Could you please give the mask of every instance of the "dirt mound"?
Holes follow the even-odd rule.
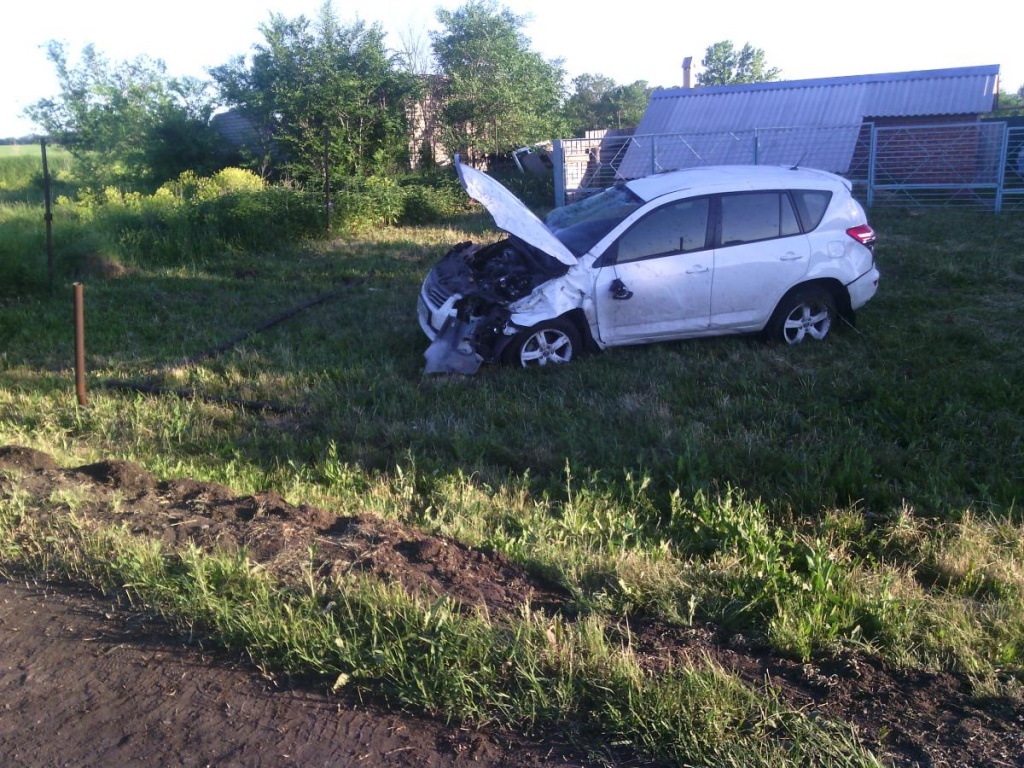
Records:
[[[15,492],[49,500],[75,497],[77,514],[117,524],[175,547],[191,541],[203,548],[244,548],[250,558],[285,579],[301,579],[311,567],[321,575],[358,571],[369,572],[418,594],[447,595],[467,607],[484,605],[493,617],[529,604],[533,610],[564,611],[569,604],[566,593],[492,551],[478,549],[370,515],[339,515],[307,505],[292,505],[273,491],[242,497],[223,486],[184,479],[160,480],[131,462],[106,461],[62,470],[51,457],[24,447],[0,447],[0,499]],[[83,709],[104,717],[90,728],[92,750],[99,732],[132,734],[126,745],[144,743],[143,735],[120,722],[153,707],[166,719],[182,755],[194,744],[213,745],[194,752],[223,765],[258,765],[250,745],[284,738],[283,733],[328,734],[331,739],[363,741],[372,764],[407,765],[521,765],[586,764],[583,759],[554,743],[552,754],[521,741],[508,753],[509,737],[472,733],[367,710],[354,730],[320,719],[352,702],[312,692],[269,693],[272,685],[236,668],[229,672],[247,679],[239,688],[226,685],[223,665],[181,649],[166,628],[128,617],[115,633],[119,645],[145,657],[124,684],[133,695],[105,702],[80,702]],[[874,658],[850,655],[822,657],[809,664],[782,657],[739,636],[723,638],[710,627],[682,628],[635,620],[630,629],[637,654],[651,670],[692,659],[712,658],[755,686],[771,685],[786,702],[856,726],[866,744],[897,766],[1024,766],[1024,713],[1009,702],[973,698],[966,680],[953,675],[894,669]],[[54,632],[67,636],[59,652],[12,644],[13,633],[5,635],[0,689],[24,697],[34,695],[20,687],[66,685],[48,676],[61,674],[59,665],[44,673],[50,652],[71,657],[79,672],[90,675],[101,661],[94,644],[65,628]],[[217,693],[208,700],[220,712],[252,715],[209,725],[223,733],[207,732],[190,708],[204,703],[198,692],[181,699],[182,707],[162,710],[159,703],[134,690],[171,690],[166,664],[186,664],[188,681]],[[3,626],[9,629],[32,616],[51,616],[51,611],[106,615],[112,608],[85,598],[85,608],[61,608],[63,599],[11,591],[10,584],[3,590]],[[65,692],[37,702],[33,716],[57,733],[66,721]],[[15,743],[42,749],[46,740],[17,741],[6,712],[0,728],[0,751],[12,756]],[[50,740],[50,758],[23,764],[81,763],[64,755]],[[321,752],[310,752],[294,745],[294,764],[321,762]],[[387,736],[391,727],[430,735],[408,741]],[[101,762],[133,763],[115,751],[81,753],[107,756]],[[330,752],[342,764],[358,753]],[[238,730],[238,724],[254,718],[259,728]]]
[[[108,490],[132,499],[130,504],[107,505],[105,493],[90,492],[98,503],[89,505],[84,514],[101,521],[129,523],[130,529],[176,547],[190,540],[203,548],[245,549],[249,558],[285,578],[300,578],[311,567],[321,576],[362,570],[405,587],[408,591],[438,597],[445,594],[468,606],[485,606],[493,612],[516,610],[526,602],[536,608],[561,605],[566,595],[533,577],[497,553],[469,548],[455,541],[426,535],[408,527],[370,515],[341,516],[307,505],[293,506],[273,490],[241,497],[224,486],[185,479],[158,482],[149,472],[131,462],[105,461],[64,472],[44,466],[54,483],[81,482],[83,475]]]
[[[58,465],[51,455],[33,449],[20,446],[8,445],[10,446],[0,446],[0,467],[5,467],[22,470],[58,470]]]

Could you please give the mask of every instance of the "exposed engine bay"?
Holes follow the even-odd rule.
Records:
[[[452,248],[435,267],[434,274],[439,284],[450,293],[460,293],[464,296],[491,303],[510,304],[529,294],[537,285],[565,274],[569,267],[512,235],[493,244],[481,246],[470,242],[461,243]]]

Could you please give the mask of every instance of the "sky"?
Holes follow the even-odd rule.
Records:
[[[782,79],[790,80],[981,65],[1000,65],[1002,92],[1015,93],[1024,83],[1024,47],[1019,20],[994,11],[1000,6],[923,5],[909,0],[860,0],[856,3],[827,3],[793,0],[783,3],[754,2],[668,3],[663,0],[641,0],[602,6],[541,0],[507,0],[502,5],[529,19],[524,29],[534,49],[548,59],[562,59],[568,80],[582,73],[604,74],[622,85],[645,79],[651,86],[676,87],[682,84],[682,59],[693,56],[694,77],[707,46],[728,38],[739,48],[747,42],[765,51],[768,66],[780,68]],[[324,0],[185,0],[145,4],[134,0],[51,0],[39,6],[29,2],[10,3],[0,14],[5,33],[0,58],[0,137],[22,136],[37,128],[22,115],[25,106],[59,93],[53,66],[45,57],[47,40],[65,42],[73,64],[84,46],[91,44],[111,62],[127,61],[142,55],[165,61],[169,75],[207,78],[207,70],[248,52],[263,39],[259,27],[273,15],[315,17]],[[358,20],[383,26],[389,47],[400,49],[403,39],[423,39],[436,25],[436,8],[455,9],[463,0],[348,0],[334,0],[333,7],[342,24]]]

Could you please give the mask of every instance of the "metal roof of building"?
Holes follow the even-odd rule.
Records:
[[[981,66],[775,82],[729,86],[666,89],[654,92],[635,135],[639,137],[669,134],[705,135],[773,128],[812,130],[834,129],[836,140],[844,145],[838,152],[849,159],[858,126],[867,118],[965,115],[973,118],[993,109],[998,85],[999,65]],[[640,167],[647,159],[630,158],[640,151],[625,156],[619,173],[629,179],[631,166]],[[734,162],[731,158],[718,156],[713,162]],[[844,170],[833,163],[829,170]]]
[[[847,125],[860,122],[864,117],[898,117],[967,114],[975,115],[993,110],[999,74],[999,65],[958,68],[764,83],[687,89],[681,88],[655,91],[636,133],[704,132],[770,127]]]

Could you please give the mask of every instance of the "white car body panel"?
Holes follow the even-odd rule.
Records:
[[[709,324],[713,272],[711,268],[712,250],[692,254],[682,254],[676,258],[640,260],[598,270],[594,290],[597,324],[597,336],[602,345],[632,344],[699,333],[707,329]],[[616,299],[611,286],[616,279],[627,285],[631,295],[627,300]]]
[[[779,299],[794,285],[801,281],[809,267],[811,249],[806,235],[796,235],[767,242],[748,243],[714,249],[714,280],[711,305],[711,327],[721,329],[742,329],[763,327]]]
[[[593,279],[591,271],[577,264],[562,277],[542,284],[529,295],[509,306],[511,313],[511,322],[521,327],[529,327],[545,319],[559,316],[573,309],[580,308],[592,291]]]

